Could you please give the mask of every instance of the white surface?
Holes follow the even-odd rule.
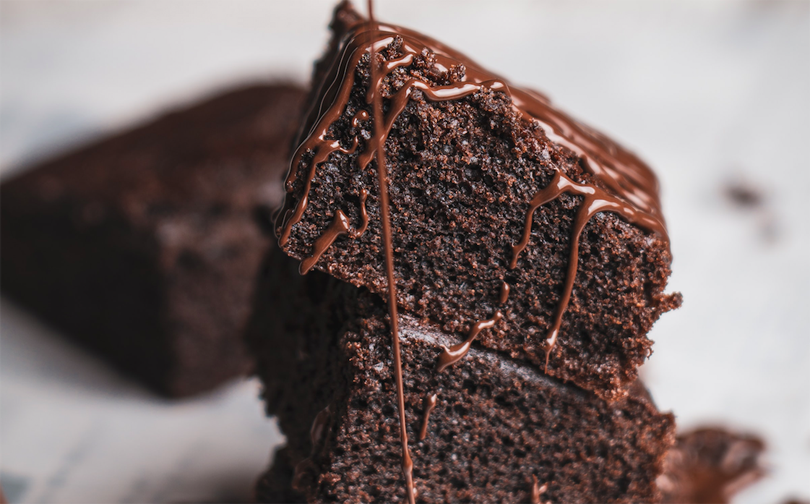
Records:
[[[674,410],[683,427],[715,421],[758,432],[769,441],[770,477],[738,496],[738,503],[777,503],[792,495],[810,499],[810,236],[806,207],[810,175],[810,2],[800,2],[499,1],[377,1],[378,17],[434,35],[509,78],[540,88],[573,114],[617,137],[648,160],[660,176],[675,260],[670,288],[684,292],[684,308],[664,316],[652,331],[655,353],[643,372],[660,408]],[[174,2],[2,2],[0,42],[0,166],[6,175],[31,159],[147,115],[233,81],[282,75],[304,80],[325,41],[331,0],[300,1]],[[255,382],[242,383],[207,397],[179,403],[160,402],[58,339],[4,301],[0,352],[0,472],[6,480],[28,482],[18,502],[77,502],[219,500],[243,496],[279,438],[273,421],[263,420]],[[743,211],[722,197],[723,183],[737,175],[764,189],[768,202],[763,210]]]

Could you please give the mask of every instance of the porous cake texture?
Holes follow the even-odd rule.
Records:
[[[671,260],[654,174],[639,159],[610,140],[553,108],[540,94],[518,88],[476,66],[474,62],[435,41],[398,27],[372,25],[344,2],[335,12],[331,48],[316,66],[309,111],[287,181],[285,204],[277,220],[280,246],[291,256],[302,261],[302,272],[315,268],[383,296],[386,285],[375,150],[384,146],[388,174],[397,304],[412,314],[435,321],[444,331],[466,333],[475,323],[501,315],[497,323],[477,336],[479,344],[536,365],[552,376],[609,398],[620,397],[637,376],[637,368],[650,355],[652,342],[645,336],[659,316],[679,305],[681,296],[664,294]],[[383,95],[385,128],[375,128],[368,97],[370,92]],[[372,83],[368,51],[374,41],[380,47],[376,57],[385,74]]]
[[[674,439],[672,415],[659,413],[638,381],[626,397],[611,402],[542,374],[535,367],[486,349],[472,349],[463,361],[438,372],[437,355],[458,341],[434,324],[403,314],[400,325],[408,427],[418,502],[532,502],[532,491],[544,502],[650,502],[660,498],[655,481],[662,469],[663,458]],[[256,310],[248,334],[257,356],[257,372],[263,381],[267,412],[277,417],[288,444],[276,455],[274,465],[259,481],[257,493],[260,502],[401,502],[405,496],[401,475],[392,356],[385,304],[376,295],[315,271],[301,278],[296,263],[277,250],[272,252],[255,302],[265,310]]]

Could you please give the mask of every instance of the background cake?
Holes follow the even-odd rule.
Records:
[[[259,264],[271,243],[260,230],[269,223],[269,211],[280,203],[281,179],[289,144],[296,129],[304,91],[291,85],[249,87],[231,91],[32,168],[0,186],[0,254],[3,292],[115,365],[165,395],[182,396],[206,390],[251,369],[242,341]]]

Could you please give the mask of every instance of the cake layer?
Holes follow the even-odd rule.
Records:
[[[542,95],[515,87],[438,42],[400,27],[370,24],[344,2],[335,13],[331,48],[316,66],[309,115],[287,179],[285,204],[276,225],[280,244],[288,254],[302,261],[302,272],[315,268],[382,295],[387,291],[382,221],[375,152],[384,148],[387,163],[394,272],[399,307],[438,323],[445,331],[467,333],[480,321],[498,320],[477,336],[482,345],[543,368],[552,376],[614,399],[637,378],[637,368],[651,352],[651,341],[645,336],[660,314],[679,305],[680,295],[664,295],[671,259],[654,175],[639,159],[610,140],[553,108]],[[371,104],[374,94],[382,95],[385,118],[375,127]],[[380,76],[372,80],[368,53],[376,43]]]
[[[261,260],[270,245],[256,220],[257,208],[273,208],[281,202],[281,174],[288,161],[288,147],[298,126],[304,91],[293,85],[258,85],[230,91],[27,170],[0,187],[2,291],[71,337],[160,392],[176,397],[204,390],[246,371],[250,363],[242,342],[242,332],[248,316],[254,283]]]
[[[400,328],[407,426],[418,502],[645,502],[659,499],[655,479],[661,473],[664,454],[674,440],[672,415],[659,413],[640,384],[635,385],[626,397],[610,402],[540,373],[536,368],[476,345],[453,364],[437,370],[442,355],[460,340],[427,322],[402,314]],[[295,262],[272,250],[256,300],[257,306],[247,334],[257,357],[257,372],[262,379],[268,414],[276,415],[288,443],[274,468],[260,480],[257,495],[269,499],[298,494],[305,502],[401,502],[406,495],[400,465],[401,456],[390,336],[384,302],[375,295],[318,272],[300,278]]]

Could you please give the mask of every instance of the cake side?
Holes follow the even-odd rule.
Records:
[[[2,291],[72,338],[163,394],[178,396],[205,390],[248,370],[250,362],[241,339],[260,262],[271,243],[261,232],[255,218],[257,208],[272,208],[279,203],[282,192],[280,179],[297,126],[305,91],[293,85],[255,85],[224,93],[39,165],[0,185]]]
[[[660,414],[641,388],[632,387],[627,397],[610,402],[541,374],[526,364],[477,346],[454,365],[437,372],[437,361],[444,348],[456,341],[435,325],[403,314],[401,318],[402,353],[408,425],[418,502],[529,502],[533,491],[540,493],[544,502],[650,502],[660,498],[654,481],[661,472],[664,454],[674,440],[672,415]],[[276,415],[288,442],[282,456],[258,483],[257,496],[300,495],[307,502],[396,502],[404,497],[400,468],[392,360],[385,306],[377,296],[317,272],[296,279],[295,263],[274,250],[266,271],[276,275],[259,289],[256,303],[269,308],[263,313],[256,312],[248,333],[252,348],[257,351],[258,375],[262,378],[268,413]],[[284,319],[287,313],[289,323],[283,331],[266,324]],[[425,421],[426,408],[435,393],[435,407]],[[313,303],[306,302],[316,292]]]
[[[397,302],[404,309],[439,323],[444,330],[466,334],[474,324],[502,313],[501,321],[477,337],[483,345],[547,369],[549,374],[612,399],[637,377],[636,369],[652,351],[646,334],[661,314],[679,305],[680,296],[663,294],[672,261],[665,236],[630,223],[625,216],[608,211],[593,214],[576,235],[589,192],[564,192],[532,211],[532,200],[563,178],[575,185],[608,191],[608,185],[588,171],[585,159],[536,121],[527,121],[508,94],[493,85],[452,100],[435,100],[430,93],[469,82],[468,61],[444,68],[446,56],[427,50],[415,55],[407,50],[411,32],[393,30],[389,43],[379,54],[393,69],[378,87],[391,110],[402,104],[401,113],[386,116],[391,128],[385,143],[389,176]],[[299,147],[300,164],[291,166],[285,204],[277,230],[284,251],[302,261],[302,271],[315,268],[382,295],[386,289],[375,165],[368,155],[375,132],[367,101],[370,80],[368,56],[357,50],[357,66],[346,70],[336,50],[329,72],[323,59],[316,69],[315,87],[325,90],[310,103],[311,113],[302,131],[315,135],[323,118],[331,118],[323,142],[334,142],[327,157],[322,150]],[[343,3],[333,22],[334,35],[346,44],[360,21],[349,5]],[[569,302],[560,313],[568,292],[574,237],[579,240]],[[349,84],[347,94],[338,96],[341,82]],[[506,283],[509,293],[505,303],[499,302]],[[548,342],[559,320],[556,342]],[[523,244],[527,221],[531,232]]]

